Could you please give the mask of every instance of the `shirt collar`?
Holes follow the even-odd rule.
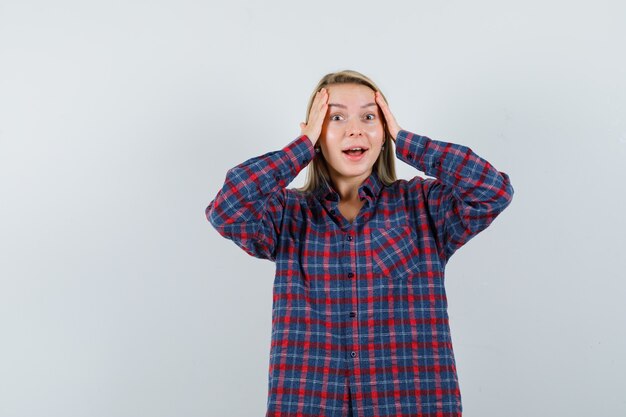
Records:
[[[358,194],[360,199],[366,198],[373,202],[378,196],[383,184],[376,172],[373,169],[372,172],[368,178],[362,182],[362,183],[359,187]],[[326,199],[333,201],[339,201],[339,195],[330,184],[326,184],[323,180],[315,193],[318,198],[322,200]]]

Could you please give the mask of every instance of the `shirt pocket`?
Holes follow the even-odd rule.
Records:
[[[370,250],[372,265],[372,270],[375,275],[381,275],[396,279],[407,279],[418,272],[420,269],[418,244],[416,236],[412,229],[408,226],[404,225],[390,228],[380,228],[372,229]]]

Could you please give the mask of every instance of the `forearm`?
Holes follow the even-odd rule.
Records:
[[[315,153],[310,140],[305,136],[300,136],[278,151],[273,151],[257,157],[251,158],[227,171],[224,183],[214,199],[210,202],[205,211],[207,219],[221,235],[233,241],[252,255],[263,258],[269,258],[275,246],[278,234],[278,227],[282,218],[285,201],[284,189],[312,159]]]

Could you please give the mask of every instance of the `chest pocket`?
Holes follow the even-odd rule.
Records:
[[[419,271],[419,245],[416,237],[411,228],[407,226],[401,226],[388,229],[378,228],[371,230],[371,250],[372,269],[374,274],[387,276],[393,278],[398,278],[405,279]]]

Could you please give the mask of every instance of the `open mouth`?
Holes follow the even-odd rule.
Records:
[[[353,148],[341,151],[351,160],[360,160],[363,156],[368,150],[367,148],[363,148],[357,147],[358,148]]]

